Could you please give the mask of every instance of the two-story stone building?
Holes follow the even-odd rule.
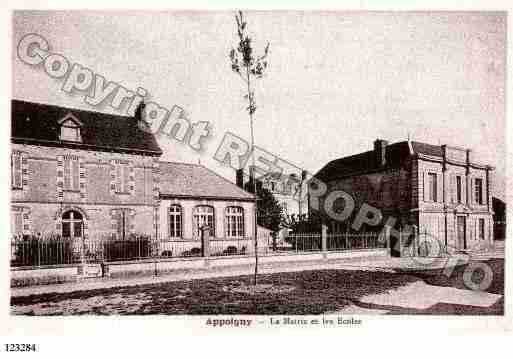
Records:
[[[65,237],[97,238],[103,234],[116,234],[118,238],[124,238],[130,233],[155,233],[156,229],[154,220],[158,196],[158,160],[162,152],[153,135],[140,130],[136,118],[125,117],[20,101],[12,101],[12,199],[12,233],[58,233]]]
[[[198,240],[198,229],[205,224],[210,225],[213,238],[236,239],[253,237],[255,197],[201,165],[171,163],[159,160],[162,152],[153,134],[140,129],[141,113],[133,117],[127,117],[14,100],[12,104],[11,163],[11,232],[16,235],[24,234],[51,233],[70,239],[100,239],[105,236],[122,240],[133,234],[141,234],[162,240]]]
[[[386,141],[377,139],[374,143],[374,150],[331,161],[314,176],[328,185],[326,195],[320,198],[322,210],[326,196],[334,190],[343,190],[353,197],[356,209],[366,203],[380,210],[384,220],[391,216],[397,218],[399,226],[409,224],[417,226],[421,233],[426,233],[437,238],[449,248],[468,249],[477,244],[493,241],[492,196],[491,166],[479,163],[473,158],[471,150],[447,145],[438,146],[412,141],[406,141],[390,144]],[[332,221],[331,228],[336,231],[341,224]],[[326,213],[320,213],[327,218]]]

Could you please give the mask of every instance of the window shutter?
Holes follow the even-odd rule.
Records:
[[[437,179],[437,202],[442,203],[444,202],[444,189],[443,174],[441,173],[437,173],[436,177]]]
[[[68,190],[71,188],[71,167],[70,160],[68,157],[64,162],[64,187],[67,191]]]
[[[122,170],[123,176],[123,187],[122,191],[125,192],[129,192],[129,188],[130,178],[129,168],[127,165],[123,165],[122,167],[123,171]]]
[[[115,213],[116,228],[117,240],[119,240],[123,239],[123,214],[121,210],[116,210]]]
[[[481,204],[486,204],[487,202],[487,200],[485,198],[485,190],[484,192],[485,186],[485,180],[483,179],[481,179],[480,195],[481,199]]]
[[[18,153],[14,153],[16,154],[12,154],[11,160],[12,170],[12,186],[15,188],[22,188],[22,166],[21,162],[22,156]]]
[[[449,186],[450,199],[451,203],[453,203],[457,202],[457,190],[456,179],[456,175],[452,174],[450,176],[450,188]]]
[[[15,211],[17,212],[13,212],[13,223],[12,234],[21,234],[23,231],[23,215],[21,211]]]
[[[57,158],[57,162],[56,171],[57,169],[56,178],[56,185],[57,191],[56,193],[57,197],[57,201],[61,201],[63,200],[63,196],[64,174],[64,159],[62,155],[58,155]]]
[[[80,179],[79,180],[79,184],[80,196],[82,200],[86,200],[87,195],[86,170],[84,160],[81,156],[78,161],[79,167],[79,175]]]
[[[425,172],[423,174],[423,199],[426,203],[429,199],[429,181],[428,174],[429,173]]]
[[[121,184],[122,176],[122,171],[121,166],[122,165],[118,164],[116,166],[116,192],[122,192],[122,182]]]
[[[466,203],[467,193],[467,187],[466,183],[467,183],[466,175],[462,175],[461,178],[461,191],[462,191],[461,195],[462,203]]]
[[[72,182],[72,190],[79,190],[79,164],[78,160],[72,160],[71,162]]]
[[[473,177],[469,177],[470,188],[469,199],[469,200],[471,204],[475,204],[476,199],[475,196],[475,182]]]

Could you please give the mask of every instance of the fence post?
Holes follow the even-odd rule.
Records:
[[[324,258],[327,258],[327,225],[324,223],[322,223],[321,226],[321,248],[323,255]]]
[[[203,226],[201,229],[201,234],[202,252],[202,256],[206,258],[208,258],[210,253],[209,254],[210,244],[210,227],[208,226]],[[206,260],[205,264],[207,265],[208,262]]]
[[[398,239],[399,247],[399,257],[403,257],[403,236],[402,227],[403,229],[402,225],[399,229],[399,241]],[[389,235],[391,231],[391,230],[390,226],[389,229]]]

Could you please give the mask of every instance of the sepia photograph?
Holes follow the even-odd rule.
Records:
[[[63,10],[13,8],[10,18],[9,76],[5,130],[10,167],[4,171],[6,193],[4,222],[8,317],[14,320],[37,318],[86,318],[91,321],[130,317],[143,320],[194,321],[204,329],[316,327],[351,328],[366,326],[376,318],[413,318],[421,322],[430,318],[502,321],[506,315],[505,255],[507,198],[507,50],[508,10],[258,10],[249,8],[216,10],[156,9]],[[2,351],[37,351],[35,344],[6,344]]]

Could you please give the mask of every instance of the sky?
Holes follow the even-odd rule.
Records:
[[[505,94],[506,14],[502,12],[324,12],[245,12],[257,54],[262,52],[266,43],[270,43],[269,66],[265,76],[254,83],[257,106],[255,117],[255,144],[313,174],[333,159],[370,150],[376,137],[392,142],[410,139],[417,141],[471,148],[476,161],[494,166],[494,194],[504,200],[506,160],[505,127]],[[194,12],[16,11],[13,16],[13,50],[25,34],[36,33],[47,39],[54,52],[132,90],[142,87],[149,92],[148,99],[170,109],[175,105],[183,108],[191,122],[210,121],[213,134],[205,143],[205,151],[199,153],[165,136],[157,138],[164,152],[162,160],[201,163],[233,181],[235,176],[232,169],[212,159],[227,130],[249,140],[249,125],[244,96],[245,84],[231,71],[228,53],[237,42],[234,12]],[[50,78],[41,66],[31,66],[22,62],[13,51],[13,98],[89,110],[117,113],[110,106],[94,107],[84,102],[85,92],[76,91],[72,96],[61,90],[63,80]]]

